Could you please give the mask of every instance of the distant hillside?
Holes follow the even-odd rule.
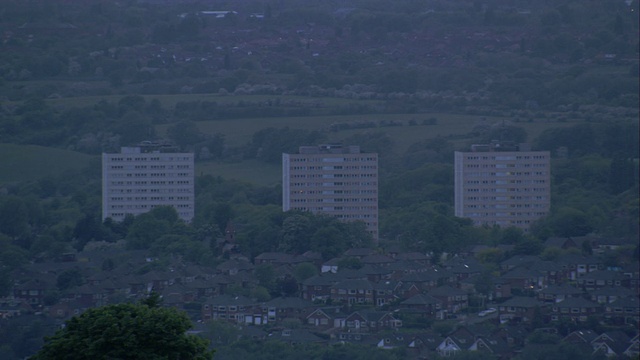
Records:
[[[0,184],[5,184],[15,182],[20,182],[34,180],[49,176],[54,176],[71,169],[80,169],[86,167],[96,156],[78,153],[71,151],[47,147],[28,145],[0,144]]]

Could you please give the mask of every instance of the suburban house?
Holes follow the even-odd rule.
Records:
[[[374,284],[368,280],[351,279],[336,282],[331,288],[331,299],[335,302],[349,304],[374,304]]]
[[[346,317],[345,322],[347,330],[358,332],[376,332],[384,330],[393,330],[402,327],[402,321],[393,316],[392,312],[380,311],[363,310],[354,312]]]
[[[263,314],[266,313],[269,322],[275,322],[293,318],[298,319],[302,318],[304,314],[306,314],[316,306],[311,302],[298,297],[277,297],[261,305]]]
[[[562,319],[569,319],[573,321],[587,321],[588,316],[597,315],[601,315],[603,312],[603,306],[599,304],[583,298],[568,298],[560,302],[553,304],[551,308],[552,309],[551,318],[554,321]]]
[[[607,270],[595,270],[583,275],[577,279],[577,285],[587,290],[592,290],[601,288],[614,286],[619,287],[621,286],[625,287],[629,287],[629,279],[620,272]]]
[[[566,284],[562,285],[551,285],[543,289],[538,292],[538,300],[549,303],[553,303],[562,301],[567,298],[576,297],[582,297],[585,293],[582,289]]]
[[[518,323],[530,323],[536,315],[541,316],[535,313],[541,310],[545,305],[537,300],[537,299],[529,297],[517,296],[519,297],[514,297],[498,305],[499,318],[501,323],[511,322]]]
[[[316,308],[307,315],[305,319],[307,324],[312,327],[318,329],[325,330],[335,328],[341,328],[345,327],[345,320],[347,315],[342,312],[340,307],[323,307],[321,308]]]
[[[269,322],[265,314],[263,314],[262,309],[255,300],[241,296],[222,295],[210,298],[205,301],[202,307],[202,317],[203,321],[214,320],[222,320],[234,323],[243,324],[248,324],[261,325]]]
[[[632,296],[628,297],[622,297],[604,305],[605,309],[605,318],[610,319],[614,323],[619,325],[626,324],[640,324],[640,299],[636,296]]]
[[[430,318],[435,318],[440,311],[441,314],[442,306],[442,301],[432,296],[425,294],[418,294],[413,296],[408,299],[403,301],[399,304],[399,308],[404,312],[415,314],[425,317]],[[439,317],[442,318],[442,315]]]
[[[462,311],[468,307],[468,295],[465,291],[452,287],[448,285],[445,285],[440,287],[433,289],[428,292],[428,295],[439,300],[442,304],[442,309],[449,313],[454,314]]]

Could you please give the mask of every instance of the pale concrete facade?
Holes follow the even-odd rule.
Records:
[[[504,228],[513,226],[527,230],[533,222],[548,214],[550,206],[550,153],[546,151],[532,151],[524,144],[517,145],[495,142],[487,145],[473,145],[470,152],[455,152],[455,215],[472,219],[475,225],[498,225]]]
[[[168,152],[160,146],[150,145],[140,147],[123,147],[120,153],[102,153],[102,216],[103,220],[109,217],[116,221],[122,221],[126,214],[138,215],[149,211],[158,206],[168,205],[175,208],[180,218],[188,222],[192,220],[194,216],[194,153],[186,153]]]
[[[332,215],[344,221],[363,221],[374,238],[378,240],[378,156],[374,153],[361,153],[359,146],[321,145],[299,147],[299,154],[290,154],[284,153],[282,157],[283,161],[283,211],[299,210]]]

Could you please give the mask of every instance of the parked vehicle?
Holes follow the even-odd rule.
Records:
[[[478,313],[478,316],[483,317],[496,312],[497,310],[494,308],[489,308],[487,309],[482,311]]]

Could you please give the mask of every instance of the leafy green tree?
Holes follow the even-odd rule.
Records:
[[[564,253],[562,249],[558,247],[546,247],[542,252],[540,255],[540,258],[547,261],[553,261],[557,259],[560,255]]]
[[[523,240],[524,236],[524,233],[522,229],[513,226],[509,227],[508,227],[502,231],[502,234],[500,242],[502,244],[515,244]]]
[[[519,143],[526,142],[527,138],[527,133],[525,129],[521,127],[505,124],[499,124],[491,127],[489,131],[482,136],[481,142],[487,143],[493,140],[512,141],[515,143]]]
[[[153,247],[156,242],[164,235],[174,234],[183,236],[186,229],[182,228],[184,231],[179,230],[181,222],[175,209],[170,206],[158,206],[149,212],[138,215],[129,227],[126,238],[128,247],[134,249],[147,249]],[[169,239],[163,245],[170,243]],[[162,247],[162,244],[158,246]]]
[[[261,286],[256,286],[250,290],[250,297],[255,299],[259,302],[266,302],[270,300],[271,296],[268,290],[265,288]]]
[[[16,268],[24,264],[28,263],[29,260],[27,251],[21,247],[11,244],[11,239],[3,234],[0,234],[0,270],[4,269],[11,270]]]
[[[184,149],[195,144],[200,141],[203,137],[195,122],[191,121],[185,120],[172,125],[167,128],[167,136]]]
[[[311,144],[317,144],[322,142],[326,139],[326,135],[318,131],[310,131],[299,129],[291,129],[287,127],[281,129],[271,128],[262,129],[253,134],[251,142],[246,146],[245,153],[247,157],[260,159],[266,162],[273,163],[279,163],[282,158],[282,153],[294,153],[298,151],[299,146]]]
[[[233,343],[238,340],[240,333],[239,329],[233,325],[225,321],[214,320],[209,323],[206,335],[211,340],[214,345],[228,345]]]
[[[292,253],[302,253],[304,250],[309,248],[309,244],[311,232],[311,226],[312,226],[310,218],[304,214],[294,214],[284,219],[282,226],[282,234],[279,246],[282,251]]]
[[[493,292],[494,286],[494,282],[493,277],[491,273],[487,271],[484,271],[474,279],[474,286],[477,292],[483,295],[487,296]]]
[[[389,134],[382,131],[369,131],[352,135],[343,140],[343,144],[358,144],[363,152],[368,152],[377,153],[381,156],[387,156],[392,153],[393,141]]]
[[[29,231],[28,226],[28,210],[25,203],[22,198],[15,196],[10,196],[0,200],[0,232],[14,238],[24,235]]]
[[[83,285],[84,281],[81,271],[77,268],[73,268],[75,269],[70,269],[63,272],[59,274],[56,281],[56,285],[59,290],[65,290],[73,287]]]
[[[610,189],[613,194],[618,194],[634,186],[637,182],[635,168],[632,159],[628,158],[624,158],[621,156],[615,156],[612,160],[610,166]]]
[[[157,302],[152,299],[144,303],[111,305],[90,309],[81,315],[73,318],[67,322],[65,327],[46,339],[43,348],[30,359],[38,360],[109,359],[165,359],[204,360],[213,358],[213,352],[209,350],[207,341],[194,335],[187,335],[186,331],[193,326],[186,314],[172,308],[159,307]]]
[[[277,283],[277,287],[279,292],[281,296],[290,297],[295,296],[299,289],[297,280],[291,276],[285,276],[284,278],[278,279]]]
[[[513,250],[513,255],[537,255],[541,253],[544,247],[541,241],[533,238],[527,237],[522,240],[516,244]]]
[[[149,213],[138,215],[131,226],[127,235],[127,247],[133,249],[147,249],[152,247],[153,243],[163,235],[166,234],[170,227],[168,223],[155,218]]]
[[[73,234],[76,241],[77,242],[75,246],[77,250],[82,250],[86,244],[90,241],[99,241],[103,240],[104,233],[101,222],[99,220],[97,215],[90,214],[86,214],[83,218],[79,220],[76,223]]]
[[[599,151],[596,140],[596,133],[590,124],[580,124],[571,127],[563,128],[551,128],[545,130],[534,140],[535,148],[545,150],[554,151],[561,147],[567,147],[568,151],[571,156],[595,153]]]
[[[296,279],[300,283],[309,278],[318,274],[318,270],[314,264],[306,262],[305,263],[301,263],[297,265],[294,269],[294,275]]]
[[[550,219],[552,227],[556,236],[568,237],[573,236],[582,236],[590,233],[593,229],[591,222],[586,213],[578,209],[567,207],[559,208],[558,211],[551,215]]]
[[[257,279],[258,279],[259,285],[267,289],[270,293],[274,293],[276,288],[276,276],[274,268],[271,264],[261,264],[255,267],[254,273]]]
[[[181,234],[173,229],[172,233],[163,235],[153,241],[152,245],[150,247],[150,251],[158,256],[177,255],[181,255],[185,260],[199,264],[204,264],[208,262],[214,257],[208,243],[201,241],[192,239],[192,237],[187,235]]]
[[[341,269],[357,269],[355,270],[362,268],[364,265],[359,258],[355,257],[342,257],[338,262],[338,268]]]
[[[127,146],[135,144],[145,140],[152,139],[155,137],[155,128],[154,128],[150,118],[143,114],[137,111],[127,111],[118,122],[116,126],[116,131],[121,137],[121,144]]]
[[[532,343],[524,347],[520,355],[516,359],[522,360],[535,359],[560,360],[583,359],[597,359],[598,357],[591,356],[591,351],[585,349],[574,344],[566,342],[561,342],[557,344],[538,344]]]
[[[481,251],[477,253],[476,257],[481,263],[486,264],[498,264],[504,258],[504,254],[502,250],[495,248],[488,248]]]

